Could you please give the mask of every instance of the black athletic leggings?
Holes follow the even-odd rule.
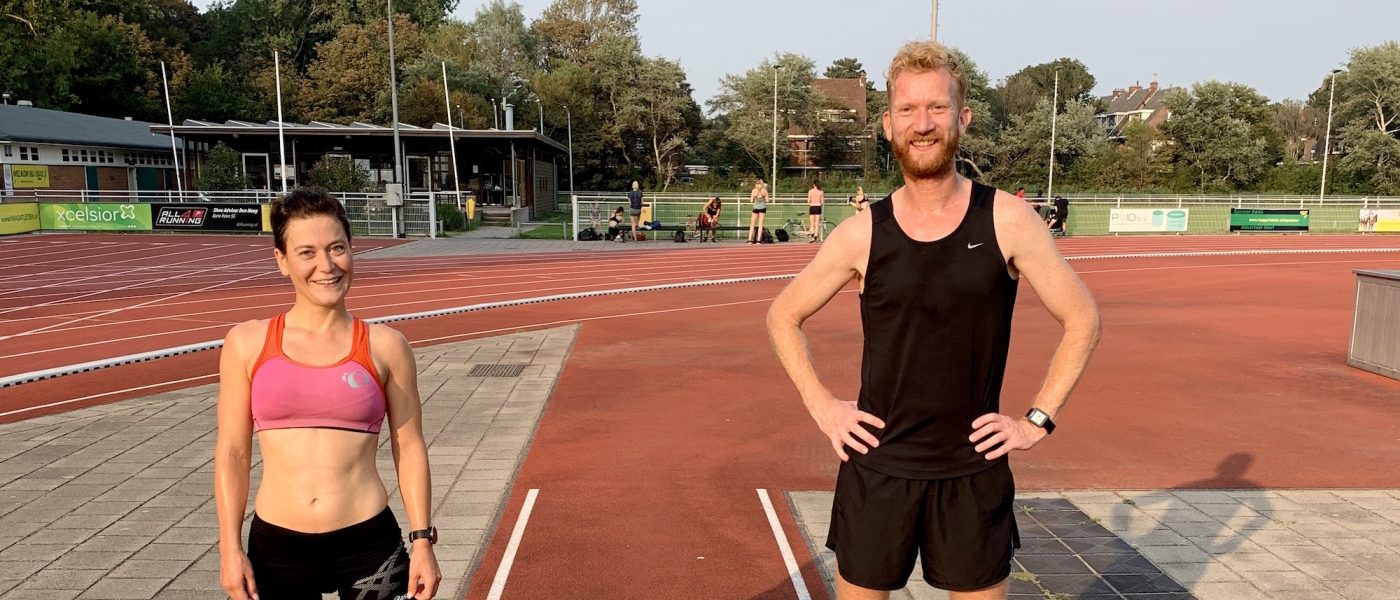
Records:
[[[259,596],[263,600],[299,599],[319,600],[321,593],[337,592],[343,600],[389,600],[407,595],[409,559],[401,538],[401,531],[392,511],[386,507],[380,514],[366,521],[335,531],[323,533],[304,533],[266,523],[255,514],[250,526],[248,552]]]

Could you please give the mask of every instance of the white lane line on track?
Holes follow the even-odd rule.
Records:
[[[111,290],[101,290],[69,298],[47,302],[35,306],[49,305],[60,302],[69,301],[91,296],[167,280],[183,276],[183,274],[178,274],[147,281],[141,281]],[[77,283],[83,281],[110,277],[127,276],[132,274],[162,267],[167,265],[154,265],[131,269],[125,272],[92,276],[70,281],[64,284]],[[61,284],[51,284],[22,288],[0,292],[0,297],[21,292],[55,287]],[[202,261],[213,257],[202,257],[195,259],[168,264],[176,265]],[[223,258],[248,253],[248,251],[223,254]],[[254,261],[245,261],[232,266],[239,266],[261,261],[265,259],[258,259]],[[171,253],[165,257],[192,252],[201,252],[205,249],[183,252]],[[213,266],[208,269],[215,272],[223,269],[218,266]],[[18,309],[12,309],[2,312],[10,312]]]
[[[228,285],[234,284],[254,278],[264,276],[265,272],[254,275],[178,293],[140,303],[115,309],[111,309],[97,314],[73,319],[66,321],[11,335],[0,336],[0,342],[15,337],[34,335],[41,333],[47,330],[56,329],[77,323],[98,318],[133,309],[192,294],[208,291]],[[94,326],[110,326],[111,322],[104,322]]]
[[[0,413],[1,417],[44,409],[113,395],[170,385],[186,383],[204,379],[215,378],[218,374],[208,374],[199,376],[169,381],[91,395],[78,398],[18,409]]]
[[[784,564],[788,571],[790,579],[799,600],[810,600],[810,593],[806,585],[784,531],[766,489],[756,489],[757,493],[782,556]]]
[[[528,492],[523,506],[517,520],[506,549],[487,596],[487,600],[500,600],[504,591],[505,586],[528,521],[538,495],[538,489],[532,488]]]

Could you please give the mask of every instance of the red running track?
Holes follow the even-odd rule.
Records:
[[[398,324],[413,341],[425,344],[577,322],[583,325],[467,598],[485,598],[528,489],[540,490],[507,584],[505,598],[574,597],[795,598],[755,489],[770,490],[782,528],[814,597],[826,596],[782,496],[784,490],[830,489],[837,464],[768,349],[762,314],[782,285],[781,281],[642,293],[517,307]],[[1102,258],[1073,261],[1104,311],[1105,339],[1052,439],[1013,461],[1021,489],[1220,487],[1400,487],[1400,472],[1382,466],[1400,464],[1400,383],[1344,366],[1357,268],[1400,268],[1398,252],[1254,254],[1166,258]],[[538,296],[540,287],[583,286],[608,275],[607,287],[626,287],[669,274],[673,280],[710,267],[728,275],[795,271],[812,255],[810,246],[612,253],[469,257],[404,262],[404,274],[380,283],[432,288],[454,272],[469,268],[503,287],[456,291],[465,298]],[[1359,248],[1400,248],[1400,237],[1226,237],[1062,239],[1061,248],[1070,256],[1200,250]],[[1003,404],[1008,413],[1023,412],[1041,377],[1059,332],[1026,285],[1019,300]],[[838,394],[852,397],[858,386],[859,328],[856,296],[847,290],[809,323],[818,370]],[[97,391],[104,379],[131,385],[212,374],[214,353],[207,353],[0,390],[0,413],[23,404],[8,392],[33,389],[47,400]],[[1247,469],[1223,474],[1219,469],[1231,456],[1246,456]],[[372,255],[359,263],[362,284],[374,272]],[[376,306],[358,295],[351,301],[360,315]],[[257,306],[264,316],[281,305]],[[462,304],[480,300],[434,299]]]

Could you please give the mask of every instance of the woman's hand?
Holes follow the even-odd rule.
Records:
[[[250,561],[245,552],[240,551],[236,552],[221,553],[220,570],[220,584],[225,593],[233,600],[258,600],[258,594]]]
[[[431,543],[425,539],[414,540],[414,544],[410,557],[408,588],[408,598],[416,600],[432,600],[442,579],[442,575],[437,563]]]

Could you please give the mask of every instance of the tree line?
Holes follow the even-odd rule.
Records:
[[[885,92],[866,83],[868,124],[830,118],[841,106],[811,89],[816,77],[856,77],[865,68],[857,58],[842,58],[820,72],[814,61],[798,53],[779,53],[722,80],[719,93],[700,106],[679,62],[641,53],[636,0],[556,0],[532,21],[515,2],[491,0],[465,22],[450,17],[459,0],[393,0],[400,121],[421,126],[446,121],[440,65],[446,63],[454,123],[467,128],[492,128],[500,105],[514,104],[517,125],[563,140],[571,119],[577,183],[582,189],[620,189],[635,178],[655,190],[677,185],[684,164],[711,165],[715,173],[690,185],[705,187],[736,186],[755,176],[771,177],[774,77],[780,133],[794,125],[815,134],[811,158],[820,166],[850,163],[852,152],[859,154],[859,169],[826,176],[837,190],[861,180],[871,189],[888,189],[900,182],[878,119],[885,107]],[[175,119],[268,121],[276,118],[273,49],[281,52],[284,116],[289,121],[390,122],[387,19],[384,3],[364,0],[223,0],[201,13],[186,0],[0,0],[0,89],[45,108],[158,122],[165,119],[159,63],[166,62]],[[1094,117],[1106,108],[1091,92],[1097,80],[1080,61],[1068,57],[1027,67],[995,83],[965,54],[955,51],[968,79],[967,97],[976,117],[957,160],[961,172],[1005,188],[1042,188],[1050,168],[1049,134],[1055,73],[1059,77],[1054,165],[1057,191],[1316,194],[1322,170],[1304,150],[1306,142],[1323,138],[1331,73],[1320,73],[1317,90],[1305,100],[1272,101],[1243,83],[1207,81],[1174,91],[1166,101],[1173,117],[1158,127],[1133,123],[1112,141]],[[1400,195],[1400,43],[1354,49],[1337,78],[1328,193]],[[779,165],[790,159],[787,143],[779,143]]]

